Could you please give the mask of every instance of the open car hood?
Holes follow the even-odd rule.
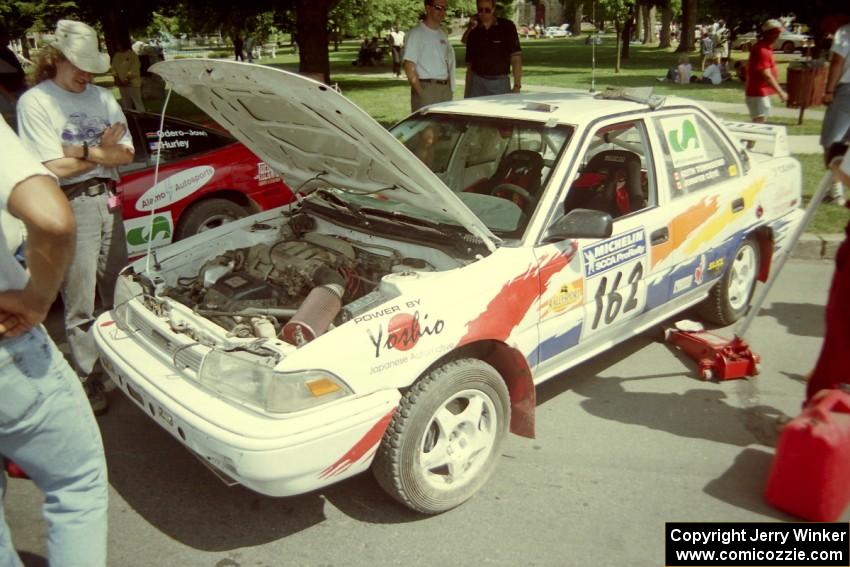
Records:
[[[438,177],[388,131],[352,102],[326,85],[296,74],[269,67],[229,61],[202,59],[183,59],[156,63],[151,70],[165,79],[174,91],[192,101],[283,176],[295,191],[305,182],[319,176],[331,185],[366,193],[380,190],[382,194],[452,219],[483,240],[491,251],[499,240],[487,227]]]

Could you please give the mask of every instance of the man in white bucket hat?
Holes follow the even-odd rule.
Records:
[[[113,291],[118,272],[127,262],[127,251],[119,200],[113,191],[118,177],[117,166],[133,161],[134,149],[124,114],[110,91],[92,84],[93,76],[109,70],[109,56],[99,51],[96,31],[85,23],[62,19],[57,25],[54,44],[43,49],[32,78],[35,85],[20,98],[18,106],[18,129],[21,140],[57,178],[70,203],[77,222],[76,253],[61,289],[65,312],[65,327],[74,368],[83,381],[96,415],[105,412],[108,404],[103,388],[96,347],[91,328],[96,316],[95,290],[99,295],[102,307],[111,308],[113,301]]]

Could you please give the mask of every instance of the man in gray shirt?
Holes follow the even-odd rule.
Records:
[[[422,107],[439,102],[451,100],[454,87],[455,55],[446,35],[440,27],[447,9],[447,0],[425,0],[425,19],[405,35],[404,61],[404,69],[411,87],[411,112]]]

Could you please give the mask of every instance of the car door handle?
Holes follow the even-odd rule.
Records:
[[[744,198],[742,197],[734,200],[731,204],[732,212],[735,213],[739,212],[743,210],[745,206]]]
[[[669,232],[667,227],[664,227],[655,231],[651,233],[651,245],[656,245],[661,244],[668,241],[669,237]]]

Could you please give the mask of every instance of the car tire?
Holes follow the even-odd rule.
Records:
[[[755,289],[758,278],[760,262],[759,248],[757,243],[752,237],[744,240],[734,255],[728,268],[720,279],[711,289],[707,298],[700,306],[700,314],[706,321],[720,325],[728,325],[740,319],[746,312]]]
[[[749,42],[745,42],[740,45],[740,48],[739,48],[741,52],[749,52],[751,48],[751,43]]]
[[[246,216],[248,212],[242,207],[230,200],[219,198],[210,198],[194,204],[182,215],[176,234],[176,240],[182,239],[219,226]]]
[[[787,41],[783,43],[781,48],[783,53],[787,54],[791,54],[795,51],[795,47],[794,43],[790,41]]]
[[[372,467],[373,473],[381,487],[399,502],[420,513],[435,514],[454,508],[473,496],[485,483],[495,468],[502,444],[507,434],[510,415],[509,393],[502,377],[492,366],[481,360],[466,358],[444,364],[432,370],[417,381],[404,395],[380,444]]]

